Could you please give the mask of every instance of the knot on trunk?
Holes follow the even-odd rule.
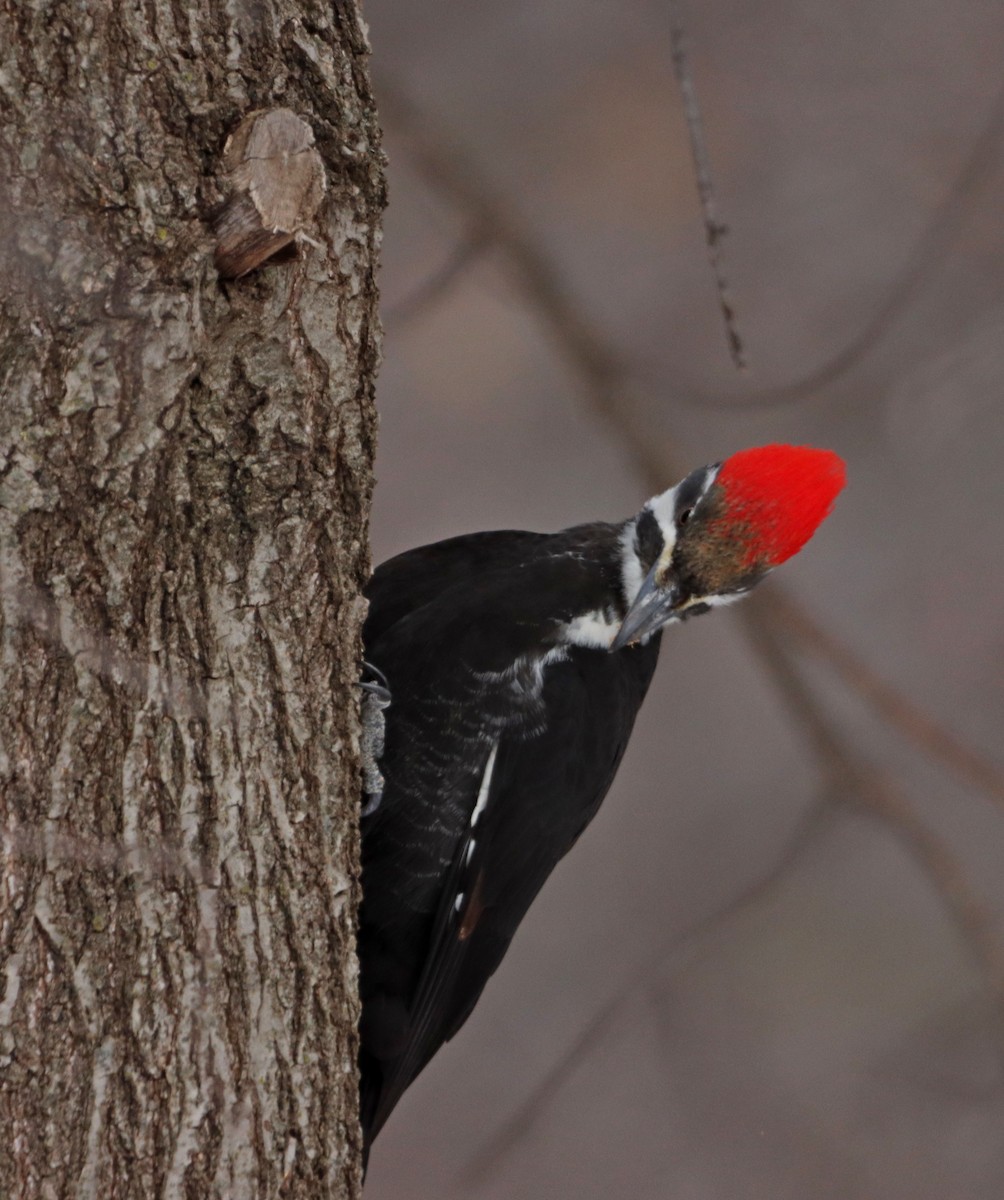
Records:
[[[315,146],[312,128],[288,108],[255,111],[245,117],[227,141],[223,157],[226,187],[230,194],[212,217],[212,228],[217,240],[213,260],[223,279],[241,277],[292,246],[296,238],[306,238],[306,231],[320,204],[326,187],[323,163]]]

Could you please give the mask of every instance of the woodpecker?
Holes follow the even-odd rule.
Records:
[[[456,537],[404,553],[379,566],[369,585],[364,642],[387,718],[379,769],[366,777],[382,781],[382,794],[370,795],[362,820],[362,900],[358,940],[362,1013],[360,1032],[361,1117],[366,1151],[407,1087],[441,1046],[463,1026],[539,889],[597,812],[614,778],[657,663],[662,628],[738,599],[803,546],[829,512],[844,483],[844,464],[834,452],[804,447],[772,445],[738,452],[722,462],[697,469],[624,522],[585,524],[550,534],[508,530]]]

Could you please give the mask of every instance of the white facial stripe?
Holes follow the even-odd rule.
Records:
[[[676,496],[679,484],[648,501],[645,507],[652,513],[658,523],[663,537],[664,547],[659,557],[660,566],[667,564],[672,555],[677,540],[677,529],[675,515]]]
[[[723,607],[734,603],[744,598],[747,592],[734,592],[732,593],[718,594],[709,595],[703,598],[695,601],[704,603],[712,607]]]
[[[744,598],[749,592],[739,592],[720,594],[711,594],[702,597],[698,596],[693,597],[680,607],[668,623],[674,623],[683,619],[689,609],[698,605],[703,605],[711,608],[728,606]]]

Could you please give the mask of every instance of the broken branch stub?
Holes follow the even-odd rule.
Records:
[[[215,213],[211,223],[217,242],[213,258],[222,278],[232,279],[243,276],[291,245],[312,221],[325,192],[325,171],[310,126],[288,108],[254,111],[244,118],[228,140],[222,156],[229,196]]]

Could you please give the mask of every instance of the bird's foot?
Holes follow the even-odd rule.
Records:
[[[361,707],[361,735],[360,744],[364,795],[366,799],[361,812],[361,817],[367,817],[376,811],[382,799],[385,780],[378,766],[384,750],[385,736],[385,723],[384,711],[391,703],[391,693],[386,678],[381,671],[372,664],[363,662],[363,678],[358,685],[363,692]]]

